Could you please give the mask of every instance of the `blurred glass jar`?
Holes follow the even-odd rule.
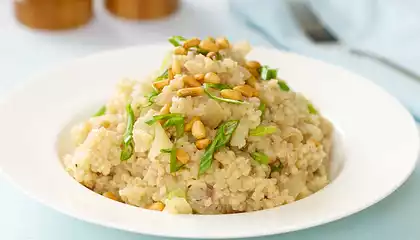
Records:
[[[93,5],[92,0],[15,0],[14,5],[16,18],[25,25],[32,28],[38,29],[57,30],[75,28],[85,24],[92,18],[93,12]]]
[[[111,13],[115,15],[123,18],[136,20],[153,19],[164,17],[169,15],[177,10],[179,5],[179,0],[105,0],[105,6]]]

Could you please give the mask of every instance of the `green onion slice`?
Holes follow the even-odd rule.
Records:
[[[257,152],[255,152],[251,154],[252,158],[256,161],[261,164],[268,165],[269,161],[269,157],[263,153]]]
[[[202,174],[210,168],[212,164],[213,158],[214,153],[219,149],[227,144],[230,140],[240,121],[236,120],[231,120],[220,125],[216,133],[216,135],[214,139],[210,145],[206,148],[204,155],[200,158],[199,174]]]
[[[121,147],[121,153],[120,158],[123,162],[127,160],[133,155],[134,149],[133,134],[133,130],[135,118],[133,111],[131,107],[131,104],[127,104],[126,108],[127,116],[127,124],[125,132],[123,136],[123,143]]]
[[[206,82],[204,85],[204,92],[211,98],[215,100],[229,103],[236,104],[244,104],[245,102],[243,101],[228,99],[220,97],[218,97],[214,95],[208,90],[209,87]]]
[[[173,36],[169,38],[168,41],[173,45],[176,47],[178,46],[182,46],[184,41],[188,40],[187,39],[181,36]]]
[[[93,116],[94,117],[96,117],[104,115],[106,112],[106,107],[105,105],[101,107]]]
[[[251,129],[250,132],[250,136],[263,136],[274,133],[277,131],[277,127],[273,126],[263,126],[261,125],[255,128],[256,129]]]

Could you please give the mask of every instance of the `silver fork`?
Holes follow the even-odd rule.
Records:
[[[304,2],[288,1],[288,5],[296,19],[306,35],[312,40],[316,43],[320,43],[339,44],[344,45],[337,37],[325,27],[321,21],[314,13],[308,4]],[[359,56],[368,58],[385,65],[415,80],[420,81],[420,76],[408,69],[384,57],[374,53],[352,48],[349,48],[348,51],[352,54]]]

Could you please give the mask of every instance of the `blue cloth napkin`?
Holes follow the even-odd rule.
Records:
[[[385,57],[403,66],[420,75],[420,2],[415,0],[398,1],[400,0],[374,1],[359,0],[347,1],[313,0],[306,1],[313,11],[329,29],[336,34],[342,43],[342,47],[331,50],[318,46],[310,41],[304,34],[289,7],[286,0],[230,0],[230,9],[237,18],[258,34],[264,37],[275,47],[296,52],[325,60],[343,66],[368,78],[384,88],[401,101],[419,122],[420,118],[420,83],[386,66],[369,59],[350,54],[348,49],[353,48],[372,52]]]

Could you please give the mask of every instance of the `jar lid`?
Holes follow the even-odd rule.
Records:
[[[37,29],[57,30],[74,28],[86,24],[91,19],[93,12],[92,0],[15,0],[14,5],[16,18],[23,24],[29,27]]]

